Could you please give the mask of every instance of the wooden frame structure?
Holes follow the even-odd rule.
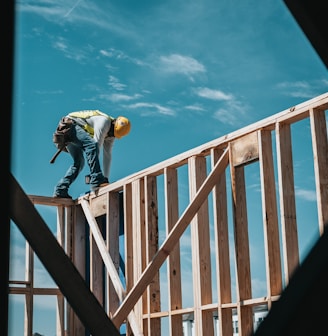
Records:
[[[328,155],[326,111],[328,107],[328,92],[317,97],[191,150],[106,186],[94,194],[85,195],[74,201],[62,201],[47,197],[28,195],[32,203],[57,207],[57,239],[101,306],[118,330],[125,325],[126,335],[183,335],[183,321],[187,318],[193,321],[194,335],[233,335],[232,315],[238,317],[238,334],[242,336],[249,335],[254,329],[254,312],[258,307],[270,310],[272,302],[276,301],[300,262],[297,209],[297,200],[294,181],[293,142],[293,125],[305,120],[309,121],[308,136],[312,141],[313,164],[317,217],[314,221],[318,230],[318,235],[322,235],[328,222]],[[252,271],[248,193],[246,173],[247,167],[258,163],[260,186],[260,202],[255,206],[262,223],[266,290],[264,296],[254,297]],[[56,295],[58,299],[58,322],[57,335],[85,336],[85,324],[82,306],[80,314],[64,304],[67,297],[59,285],[59,289],[42,289],[43,294]],[[24,283],[10,280],[10,294],[25,294],[27,308],[25,335],[30,336],[32,332],[33,308],[33,294],[42,292],[33,286],[33,253],[30,246],[31,241],[27,240],[27,277]],[[181,244],[187,232],[190,252],[187,256],[183,254]],[[187,259],[192,270],[187,281],[182,269]],[[15,215],[20,210],[13,205],[11,219],[21,218]],[[74,308],[74,295],[68,303]],[[186,292],[186,287],[191,288],[191,292]],[[231,200],[227,197],[231,189]]]

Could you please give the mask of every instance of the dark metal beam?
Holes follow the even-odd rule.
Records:
[[[328,38],[327,17],[326,2],[322,0],[284,0],[284,2],[291,13],[321,59],[325,65],[328,70]]]
[[[2,138],[1,151],[1,168],[0,181],[1,189],[6,195],[9,189],[9,183],[6,172],[9,172],[11,168],[12,113],[13,91],[13,76],[14,32],[14,11],[15,1],[1,1],[2,25],[2,41],[5,52],[2,53],[2,59],[1,63],[2,73],[2,91],[2,108],[5,113],[5,121],[4,134]],[[9,203],[8,197],[2,197],[1,206],[0,245],[1,249],[0,256],[0,268],[1,272],[0,281],[1,320],[0,325],[1,334],[8,335],[8,318],[9,286],[10,230],[10,221],[8,213]]]
[[[89,332],[94,336],[120,336],[119,332],[113,323],[109,318],[103,308],[88,287],[79,272],[64,251],[48,227],[45,223],[33,204],[12,175],[8,176],[10,186],[10,217],[15,223],[25,237],[29,244],[54,280],[70,305]]]
[[[327,310],[328,292],[327,288],[328,282],[328,231],[327,229],[312,249],[304,261],[296,270],[289,283],[281,295],[278,301],[274,303],[265,319],[262,321],[254,335],[257,336],[285,336],[296,335],[300,336],[311,335],[327,335],[328,329],[326,321],[327,317]]]

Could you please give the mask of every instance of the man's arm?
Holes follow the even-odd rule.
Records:
[[[109,179],[110,170],[112,158],[112,150],[115,138],[113,137],[110,137],[106,138],[103,144],[103,170],[104,176],[108,178]]]

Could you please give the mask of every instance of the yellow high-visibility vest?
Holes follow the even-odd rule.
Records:
[[[84,110],[82,111],[72,112],[68,114],[68,116],[75,120],[80,126],[82,126],[92,137],[94,134],[94,129],[87,123],[86,119],[87,119],[94,116],[103,116],[111,120],[114,120],[114,118],[98,110]]]

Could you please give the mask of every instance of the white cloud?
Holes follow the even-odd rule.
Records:
[[[199,62],[195,59],[191,57],[177,54],[172,54],[168,56],[160,56],[160,64],[161,70],[165,72],[170,73],[182,74],[187,76],[191,79],[193,78],[189,76],[199,73],[203,73],[206,72],[204,65]]]
[[[144,109],[142,116],[147,116],[151,114],[153,114],[154,110],[155,110],[161,114],[165,115],[174,116],[176,115],[175,111],[170,108],[165,107],[160,105],[156,103],[144,103],[140,102],[140,103],[133,104],[128,106],[127,108],[132,109]]]
[[[282,82],[278,84],[277,83],[277,88],[282,90],[283,94],[293,97],[302,98],[306,99],[311,98],[321,93],[322,85],[327,85],[327,81],[325,80],[315,80],[317,81],[308,82],[304,81],[288,82]]]
[[[219,120],[220,122],[231,125],[235,125],[236,124],[238,120],[236,116],[230,111],[224,108],[220,108],[213,114],[214,118]]]
[[[245,105],[242,104],[238,101],[234,99],[232,95],[230,95],[231,99],[230,99],[225,102],[225,106],[220,108],[215,112],[213,116],[214,118],[219,120],[223,123],[235,126],[241,125],[243,122],[243,118],[247,109]],[[229,96],[228,94],[227,97]]]
[[[99,98],[115,102],[129,101],[134,100],[140,98],[140,95],[136,94],[131,96],[130,95],[114,93],[115,94],[103,94],[99,95]]]
[[[196,104],[195,105],[191,105],[185,106],[185,109],[194,111],[198,111],[200,112],[205,110],[204,108]]]
[[[226,101],[232,100],[233,99],[233,95],[229,94],[227,94],[219,90],[215,90],[207,88],[199,88],[195,90],[196,94],[201,97],[213,100]]]
[[[52,43],[53,48],[60,51],[64,54],[64,56],[70,59],[73,59],[80,62],[87,59],[87,55],[86,50],[78,49],[78,50],[69,45],[67,41],[63,38],[58,36],[57,40]]]
[[[307,201],[316,201],[316,192],[314,190],[310,190],[300,189],[296,188],[295,192],[296,196],[303,199]]]
[[[126,85],[119,82],[119,81],[116,77],[112,76],[109,76],[109,80],[108,81],[110,86],[119,91],[124,89],[125,87],[126,89]]]
[[[117,60],[124,60],[130,63],[136,64],[137,65],[142,66],[146,65],[142,60],[135,58],[129,56],[125,53],[123,51],[112,48],[111,48],[108,50],[101,49],[100,52],[101,55],[108,58],[113,58]]]

